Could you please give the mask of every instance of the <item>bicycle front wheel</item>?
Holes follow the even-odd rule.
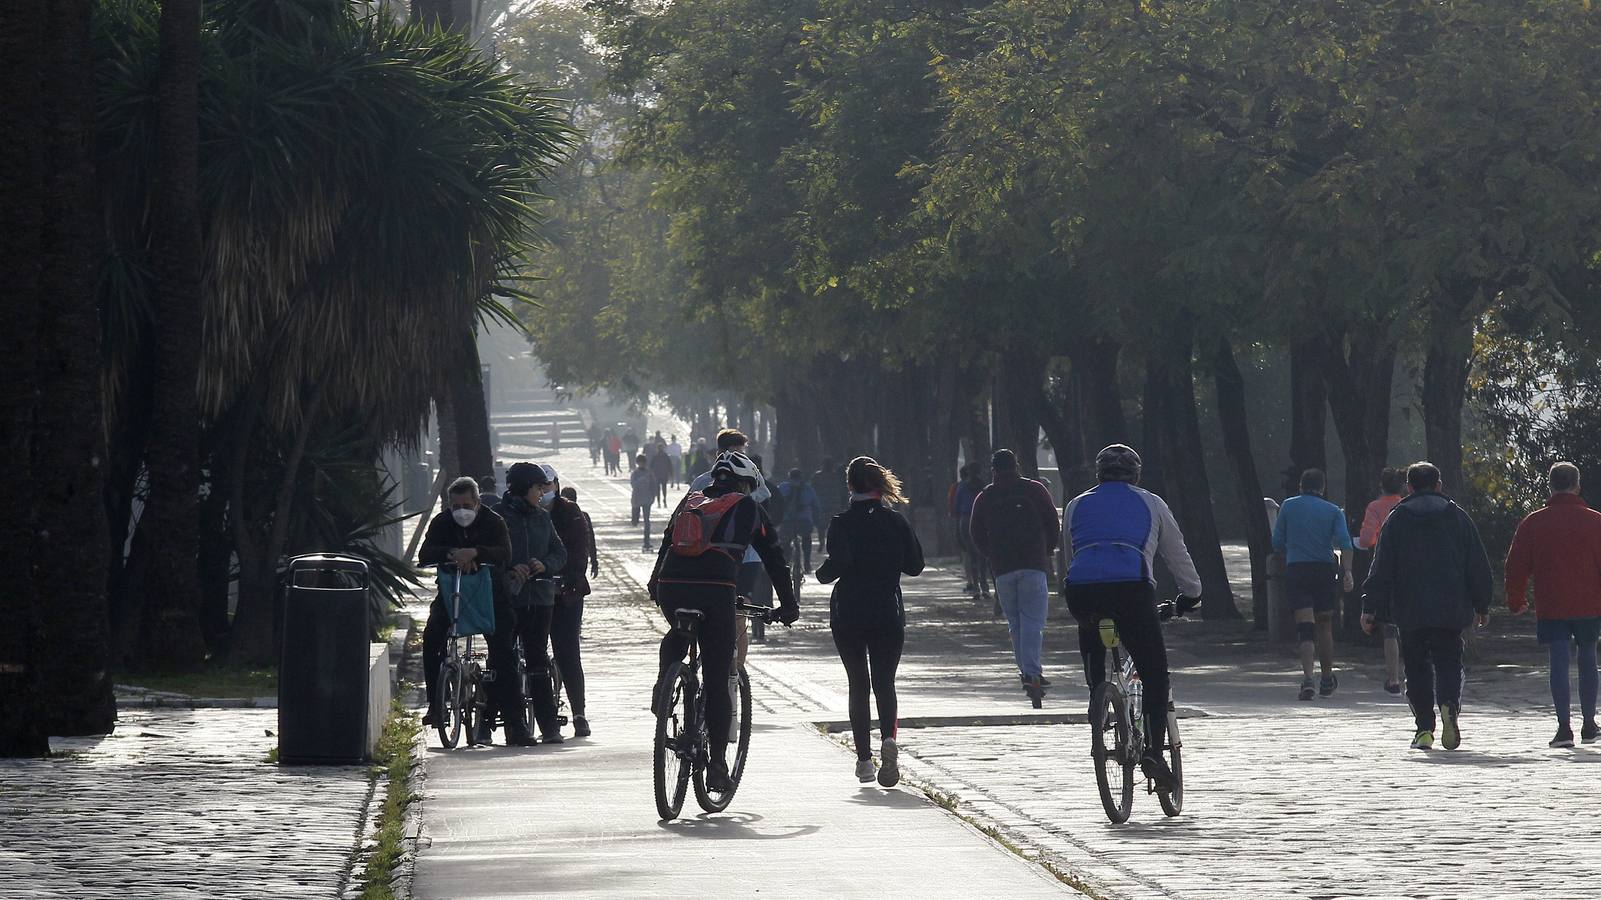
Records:
[[[736,718],[733,724],[737,731],[730,735],[730,742],[734,744],[734,754],[729,766],[729,788],[723,792],[711,792],[706,788],[704,771],[695,772],[693,782],[697,802],[705,812],[722,812],[728,807],[740,783],[748,754],[751,730],[751,717],[752,705],[748,673],[740,666],[736,678],[730,682],[737,695],[732,698]]]
[[[485,698],[483,694],[482,673],[469,671],[464,677],[461,706],[462,712],[460,718],[462,727],[466,732],[466,742],[469,747],[478,745],[478,725],[483,720]]]
[[[1173,774],[1174,788],[1172,792],[1158,792],[1157,797],[1165,815],[1169,817],[1177,816],[1182,812],[1184,797],[1181,751],[1182,742],[1180,737],[1176,712],[1170,705],[1167,715],[1167,743],[1165,747],[1169,766]]]
[[[1126,822],[1131,812],[1133,795],[1135,763],[1127,701],[1122,691],[1112,681],[1104,681],[1092,690],[1089,717],[1092,736],[1092,755],[1095,764],[1097,784],[1105,813],[1114,825]]]
[[[435,704],[437,711],[437,719],[435,723],[442,746],[446,749],[453,749],[458,743],[463,725],[462,716],[462,696],[461,670],[455,662],[447,661],[441,664],[436,686]]]
[[[666,821],[676,818],[682,807],[690,777],[691,761],[694,753],[691,723],[693,697],[689,681],[683,674],[681,662],[670,668],[664,676],[662,695],[657,701],[658,708],[653,751],[653,777],[656,808],[661,820]]]

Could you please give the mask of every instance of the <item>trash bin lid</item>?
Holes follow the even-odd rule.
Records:
[[[337,554],[309,554],[292,558],[288,564],[289,583],[297,586],[312,587],[333,586],[311,584],[302,578],[302,574],[317,573],[337,573],[336,578],[340,581],[357,581],[349,587],[365,587],[368,578],[369,568],[364,560],[354,557]]]

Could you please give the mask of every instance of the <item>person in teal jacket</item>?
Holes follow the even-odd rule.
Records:
[[[537,725],[546,743],[559,743],[561,739],[555,699],[552,693],[547,652],[555,602],[556,585],[553,576],[567,564],[567,552],[549,513],[540,504],[541,495],[554,489],[538,465],[521,461],[507,471],[507,490],[493,508],[505,521],[511,542],[511,564],[504,582],[516,617],[516,633],[521,640],[527,669],[532,674],[530,692]],[[494,713],[493,706],[480,725],[480,743],[487,743]]]

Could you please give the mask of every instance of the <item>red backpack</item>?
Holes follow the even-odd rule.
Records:
[[[711,550],[725,548],[713,542],[713,537],[726,514],[746,495],[735,492],[712,498],[697,491],[688,495],[673,520],[671,532],[671,550],[677,556],[698,557]]]

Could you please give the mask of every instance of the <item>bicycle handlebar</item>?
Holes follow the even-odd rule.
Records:
[[[773,616],[776,611],[774,607],[758,605],[751,602],[749,598],[741,596],[736,599],[736,613],[747,618],[760,620],[765,624],[772,624],[774,620]]]
[[[1186,597],[1182,594],[1172,600],[1162,601],[1156,604],[1160,621],[1167,621],[1173,618],[1184,618],[1186,614],[1197,608],[1201,602],[1199,598]]]

